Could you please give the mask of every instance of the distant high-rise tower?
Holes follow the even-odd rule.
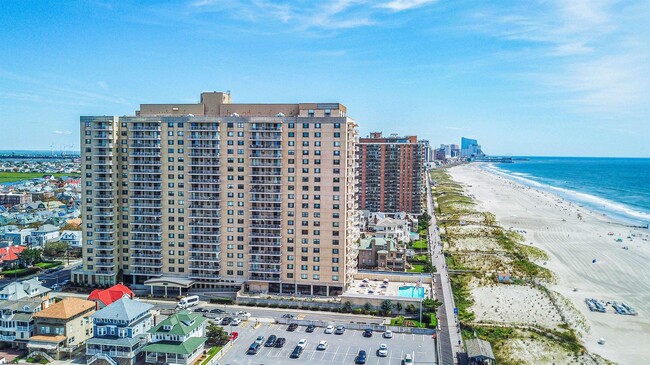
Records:
[[[481,157],[484,155],[479,144],[478,144],[477,140],[463,137],[462,136],[461,141],[460,157],[465,158],[477,157]]]
[[[360,208],[365,210],[387,212],[404,212],[420,214],[423,208],[424,190],[424,144],[419,143],[416,136],[399,137],[395,135],[383,138],[381,132],[370,133],[369,138],[359,138],[359,198]]]
[[[336,295],[344,291],[356,272],[356,245],[359,235],[356,219],[356,123],[346,116],[346,107],[338,103],[266,104],[232,104],[230,93],[212,92],[202,94],[199,104],[142,104],[134,116],[113,117],[91,116],[81,118],[84,239],[83,266],[72,274],[74,282],[95,286],[107,286],[122,281],[131,286],[171,295],[193,291],[238,290],[244,285],[250,291],[291,294]]]

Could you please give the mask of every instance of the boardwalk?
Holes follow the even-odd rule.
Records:
[[[449,278],[449,274],[446,268],[442,244],[438,230],[433,208],[433,198],[431,192],[430,177],[427,173],[427,209],[432,218],[432,223],[429,230],[430,242],[429,247],[433,265],[437,267],[437,273],[435,276],[435,288],[436,298],[443,303],[438,310],[439,339],[441,345],[440,362],[445,365],[458,364],[458,354],[462,352],[461,339],[454,311],[455,306]]]

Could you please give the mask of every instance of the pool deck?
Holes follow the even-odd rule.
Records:
[[[391,282],[389,277],[389,282],[385,283],[380,280],[376,281],[370,280],[366,282],[362,280],[354,280],[350,286],[346,293],[351,294],[374,296],[390,296],[404,298],[412,298],[409,296],[405,297],[399,295],[398,291],[401,286],[415,286],[415,283],[404,282],[400,281],[395,282]],[[422,285],[425,289],[425,298],[430,298],[432,294],[432,290],[431,285],[426,283]]]

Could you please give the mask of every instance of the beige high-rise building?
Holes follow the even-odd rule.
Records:
[[[202,94],[199,104],[142,104],[134,116],[81,116],[81,134],[84,236],[83,267],[72,274],[74,282],[106,287],[120,281],[132,287],[173,295],[188,292],[238,290],[244,284],[248,291],[291,294],[336,295],[345,290],[356,270],[358,231],[355,193],[357,124],[346,116],[346,106],[337,103],[263,104],[232,104],[230,93],[211,92]]]

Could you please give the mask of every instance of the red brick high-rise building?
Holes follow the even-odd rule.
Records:
[[[369,138],[360,138],[358,146],[359,162],[359,209],[386,212],[404,212],[420,214],[422,211],[424,195],[424,175],[425,171],[424,158],[424,147],[418,141],[416,136],[409,136],[401,137],[394,135],[383,137],[381,132],[370,133]]]

